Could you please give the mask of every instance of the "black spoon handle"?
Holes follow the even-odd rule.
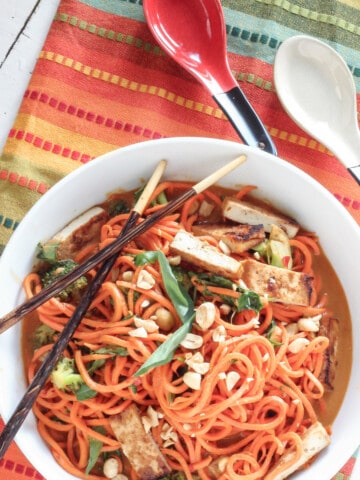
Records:
[[[277,150],[269,134],[255,111],[252,107],[242,91],[239,87],[235,87],[230,90],[213,96],[214,99],[229,119],[229,120],[245,144],[253,147],[257,147],[267,152],[277,156]]]
[[[349,167],[348,166],[348,170],[360,186],[360,164],[355,166]]]

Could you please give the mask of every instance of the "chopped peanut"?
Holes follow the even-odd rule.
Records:
[[[310,342],[308,339],[304,338],[298,338],[296,339],[290,343],[288,348],[290,352],[295,354],[305,349]]]
[[[150,405],[147,409],[147,413],[141,417],[142,422],[145,430],[147,432],[149,432],[152,427],[155,427],[159,425],[159,416],[158,412],[152,407]]]
[[[320,314],[312,317],[305,317],[298,320],[297,324],[300,331],[311,332],[318,332],[320,328],[320,321],[322,317],[322,315]]]
[[[219,325],[214,329],[212,334],[212,338],[214,342],[220,342],[225,341],[226,337],[226,330],[224,326],[223,325]]]
[[[144,269],[140,271],[136,284],[136,286],[145,290],[149,290],[153,288],[155,285],[156,281],[154,277],[146,270]]]
[[[196,310],[195,321],[200,327],[204,331],[210,328],[214,322],[216,317],[216,309],[215,305],[211,302],[203,302]]]
[[[147,338],[148,334],[144,327],[140,327],[135,329],[134,329],[129,332],[129,335],[133,337],[143,338]]]
[[[118,461],[114,458],[108,458],[105,462],[103,468],[103,472],[105,477],[109,479],[113,479],[119,472],[119,468]]]
[[[124,271],[122,275],[122,280],[127,282],[131,282],[132,281],[134,276],[134,272],[131,270],[126,270],[128,271]]]
[[[188,333],[185,338],[180,344],[184,347],[188,349],[193,349],[193,350],[197,349],[201,347],[203,343],[203,338],[200,336],[195,334],[189,333]]]
[[[150,333],[158,331],[159,327],[157,323],[153,320],[149,319],[143,319],[139,317],[135,316],[134,319],[134,323],[137,328],[143,328],[147,331],[146,332]]]
[[[201,384],[201,374],[191,371],[189,371],[184,374],[183,379],[185,384],[189,387],[194,390],[200,390]]]
[[[227,373],[225,382],[228,391],[231,391],[237,382],[240,378],[240,374],[238,372],[234,371],[231,371]]]
[[[199,352],[197,352],[193,355],[191,354],[186,358],[185,363],[196,372],[201,374],[203,375],[208,372],[210,367],[210,363],[204,361],[203,355]]]
[[[175,324],[175,319],[172,313],[167,309],[163,307],[159,307],[155,312],[155,314],[153,318],[159,328],[165,331],[171,331]]]
[[[289,336],[292,336],[297,334],[299,330],[298,324],[296,323],[290,323],[285,326],[286,330]]]

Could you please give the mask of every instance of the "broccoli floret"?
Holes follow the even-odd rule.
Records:
[[[70,260],[62,260],[57,262],[53,264],[46,270],[41,273],[40,274],[42,284],[45,288],[62,277],[67,274],[74,269],[77,265],[76,261]],[[88,284],[87,278],[84,276],[82,276],[76,280],[62,291],[59,294],[59,296],[62,301],[66,301],[77,300],[80,296],[83,290]]]
[[[79,389],[84,382],[80,374],[75,371],[75,364],[74,359],[64,357],[60,359],[55,368],[52,372],[50,378],[53,384],[58,388],[62,390],[68,389],[73,392]]]
[[[43,324],[44,325],[41,325],[36,329],[34,333],[33,340],[34,349],[37,349],[44,345],[46,345],[53,342],[53,338],[55,333],[56,333],[54,329],[53,329],[47,325]]]

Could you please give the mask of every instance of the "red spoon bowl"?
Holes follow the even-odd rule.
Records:
[[[167,0],[143,0],[144,13],[149,27],[152,33],[165,52],[199,81],[211,94],[214,99],[229,119],[231,123],[245,144],[258,148],[277,156],[276,147],[259,117],[238,85],[231,71],[228,61],[227,53],[225,21],[220,0],[183,0],[179,1]]]

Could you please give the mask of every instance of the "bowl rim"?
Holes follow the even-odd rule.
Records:
[[[140,173],[133,174],[133,182],[138,184],[140,180],[147,177],[155,164],[161,157],[160,153],[166,152],[176,159],[182,151],[199,156],[201,151],[204,157],[204,149],[208,150],[206,154],[212,159],[213,171],[218,167],[216,157],[221,151],[223,156],[218,164],[233,158],[234,153],[246,153],[248,157],[244,172],[255,168],[246,166],[250,161],[260,165],[263,182],[271,173],[271,168],[277,168],[286,175],[299,180],[301,186],[314,193],[317,199],[321,199],[322,205],[331,206],[333,216],[339,219],[356,240],[360,241],[360,229],[355,220],[332,194],[310,176],[287,161],[250,147],[232,141],[199,137],[176,137],[166,139],[152,140],[130,145],[107,153],[73,171],[58,182],[42,196],[24,217],[13,234],[0,259],[0,313],[6,314],[12,301],[14,307],[21,297],[20,277],[10,269],[8,264],[21,238],[28,231],[30,222],[33,229],[39,228],[35,218],[42,215],[45,209],[54,210],[62,193],[69,190],[69,185],[75,184],[81,186],[84,177],[88,178],[99,173],[107,163],[115,165],[123,159],[131,158],[151,151],[151,162],[149,159],[138,161],[142,168]],[[38,458],[35,454],[30,440],[35,425],[34,418],[30,416],[17,436],[16,441],[23,452],[42,474],[48,475],[50,471],[42,469]],[[360,442],[360,433],[357,437],[353,432],[346,441],[347,453],[331,455],[327,452],[323,455],[325,463],[331,461],[333,476],[338,471],[355,450]],[[19,325],[0,336],[0,347],[7,343],[14,346],[14,336],[19,333]],[[353,368],[348,391],[359,391],[357,397],[360,401],[360,376]],[[57,223],[70,220],[83,210],[81,206],[73,206],[67,210],[67,219],[59,211],[60,218]],[[17,286],[17,293],[10,298],[4,298],[9,291],[4,286],[4,276]],[[333,424],[342,424],[345,410],[349,407],[345,397],[340,413]],[[5,420],[9,418],[9,405],[0,398],[0,410]],[[58,477],[52,476],[52,480],[69,480],[75,477],[67,475],[61,468],[62,475]],[[0,367],[0,381],[10,381],[3,367]],[[360,335],[355,338],[354,351],[360,352]],[[294,476],[294,479],[305,480],[310,479],[305,472]],[[171,160],[170,172],[179,170],[175,160]],[[179,178],[194,175],[188,171],[182,171]],[[335,444],[341,446],[345,441],[345,435],[338,435],[342,437]],[[350,305],[351,314],[354,322],[356,312]],[[292,190],[292,185],[286,185],[286,195]],[[356,278],[360,279],[360,266],[356,272]],[[360,419],[356,423],[358,429],[354,431],[360,432]],[[202,168],[209,168],[202,158]],[[316,474],[316,464],[310,475]],[[187,164],[191,165],[192,160],[187,160]],[[360,306],[356,305],[356,311],[360,310]],[[33,257],[27,255],[28,261]],[[341,428],[337,425],[336,432]],[[103,193],[109,193],[110,189]]]

